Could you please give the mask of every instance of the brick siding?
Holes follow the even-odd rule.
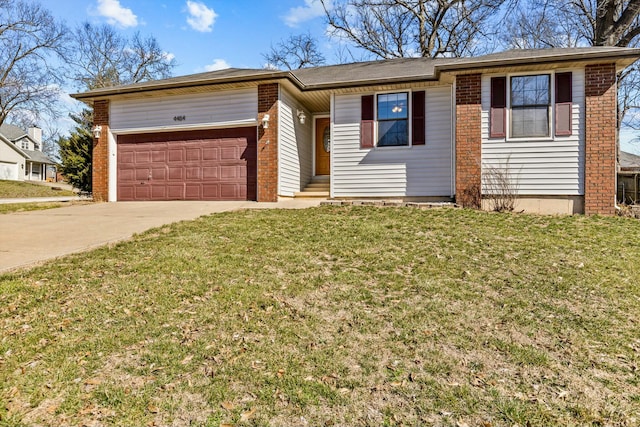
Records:
[[[108,154],[109,113],[109,100],[101,100],[95,101],[93,106],[94,112],[94,126],[100,125],[102,128],[100,139],[94,139],[92,159],[92,193],[95,201],[108,201],[108,182],[109,174],[108,169],[109,165]]]
[[[457,76],[456,83],[456,201],[464,206],[475,207],[480,207],[481,199],[481,74],[470,74]]]
[[[258,120],[259,124],[258,129],[257,186],[257,201],[262,202],[274,202],[278,200],[278,111],[279,86],[276,82],[268,84],[262,84],[258,86]],[[267,129],[262,128],[262,120],[265,114],[269,114],[269,124]]]
[[[616,72],[615,63],[588,65],[585,70],[586,120],[585,163],[585,214],[613,215],[615,211],[614,205],[616,170]]]

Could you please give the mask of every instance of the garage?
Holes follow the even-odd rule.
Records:
[[[122,201],[201,200],[256,200],[256,190],[257,170],[256,131],[255,127],[242,128],[122,135],[117,136],[117,200]]]
[[[4,162],[0,161],[0,180],[19,180],[19,171],[18,164],[14,163]]]

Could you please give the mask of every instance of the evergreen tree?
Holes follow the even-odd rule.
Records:
[[[91,129],[93,121],[92,112],[86,109],[77,115],[71,114],[70,116],[77,124],[74,130],[69,137],[62,137],[58,139],[59,150],[59,154],[61,161],[61,171],[70,184],[82,191],[90,192],[92,183],[92,159],[93,137]]]

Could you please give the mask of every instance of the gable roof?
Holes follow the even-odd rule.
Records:
[[[255,82],[278,79],[288,79],[302,91],[370,85],[381,83],[399,83],[415,81],[437,80],[441,72],[459,73],[471,70],[533,64],[545,64],[578,61],[596,61],[603,60],[616,62],[619,66],[626,67],[640,58],[640,49],[612,47],[580,47],[582,48],[518,49],[476,57],[458,58],[402,58],[305,68],[291,71],[282,71],[232,68],[216,71],[93,90],[82,93],[72,94],[75,99],[91,101],[97,98],[133,93],[228,83]]]
[[[23,150],[22,150],[17,146],[8,138],[5,136],[0,132],[0,143],[2,143],[6,145],[11,149],[15,151],[22,156],[26,158],[26,156]]]
[[[5,124],[3,123],[0,127],[0,134],[4,136],[11,141],[15,141],[19,139],[29,135],[24,130],[17,126],[10,124]]]

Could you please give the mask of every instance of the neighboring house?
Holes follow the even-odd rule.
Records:
[[[275,201],[282,197],[297,197],[310,182],[327,181],[329,198],[374,198],[412,200],[455,200],[467,205],[489,191],[487,179],[493,169],[508,169],[512,187],[518,187],[518,210],[565,213],[614,214],[616,186],[616,74],[640,57],[640,49],[602,47],[535,50],[515,50],[473,58],[408,58],[309,68],[293,71],[232,69],[90,91],[72,96],[93,106],[96,138],[93,157],[93,195],[96,200],[179,200],[186,199]]]
[[[42,152],[42,133],[41,129],[33,127],[26,132],[17,126],[8,124],[4,124],[0,126],[0,179],[5,180],[22,180],[43,181],[47,179],[47,171],[55,168],[55,163]]]
[[[633,204],[640,204],[640,156],[626,152],[621,151],[619,156],[618,185],[618,200],[620,203]]]

